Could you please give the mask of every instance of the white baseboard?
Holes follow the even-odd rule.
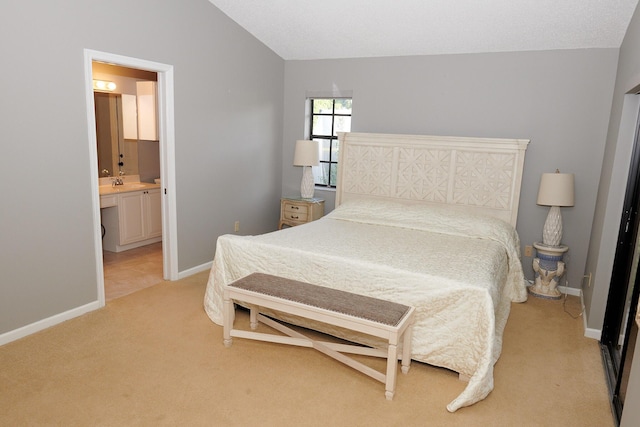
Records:
[[[598,341],[600,341],[601,337],[601,330],[594,329],[588,328],[586,326],[586,317],[585,320],[585,331],[584,336],[587,338],[594,339]]]
[[[79,316],[91,311],[101,308],[98,300],[50,317],[0,335],[0,346],[55,325]],[[601,330],[587,328],[586,312],[584,312],[584,301],[581,289],[566,287],[559,287],[561,292],[576,296],[580,296],[584,314],[583,319],[585,332],[584,337],[600,340],[601,336]],[[178,279],[185,278],[203,271],[210,270],[214,262],[212,261],[179,272]]]
[[[213,264],[213,260],[209,262],[205,263],[180,272],[178,274],[178,280],[182,279],[201,272],[203,271],[210,270]]]
[[[570,295],[575,296],[580,296],[583,294],[582,293],[581,289],[574,288],[565,286],[558,286],[558,289],[561,293]]]
[[[587,316],[584,303],[584,298],[582,290],[575,288],[563,286],[559,286],[558,289],[562,294],[566,294],[574,296],[579,296],[581,301],[583,323],[584,327],[584,336],[587,338],[594,339],[598,341],[601,339],[601,335],[602,331],[597,329],[588,328]],[[531,281],[528,282],[531,283]]]
[[[63,322],[82,315],[88,312],[97,310],[105,305],[100,305],[99,301],[95,301],[55,315],[5,333],[0,334],[0,346],[27,336]],[[213,261],[209,262],[178,273],[178,280],[203,271],[211,269]]]
[[[580,289],[580,295],[583,314],[584,335],[585,337],[593,339],[600,341],[602,332],[601,330],[593,329],[587,327],[588,321],[584,303],[584,294]]]
[[[0,346],[40,331],[63,322],[82,315],[88,312],[102,308],[98,301],[95,301],[84,305],[64,312],[19,328],[0,335]]]
[[[580,296],[583,294],[582,293],[581,289],[574,288],[565,286],[558,286],[557,288],[562,294],[566,294],[574,296]],[[533,280],[527,279],[526,278],[527,286],[532,286],[533,284]]]

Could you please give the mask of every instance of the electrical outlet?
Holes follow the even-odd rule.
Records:
[[[524,255],[527,257],[532,257],[533,253],[533,247],[529,245],[527,245],[526,247],[525,245]]]
[[[239,231],[240,227],[240,223],[239,221],[235,221],[234,226],[234,231],[237,232]]]

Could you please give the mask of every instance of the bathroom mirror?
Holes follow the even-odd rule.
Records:
[[[99,177],[118,176],[121,172],[127,175],[138,175],[138,140],[125,140],[123,136],[123,103],[121,94],[94,92],[98,162]]]
[[[155,85],[157,81],[157,73],[93,61],[92,66],[92,76],[94,80],[113,82],[117,86],[114,91],[94,90],[99,177],[116,176],[121,172],[128,176],[137,175],[142,182],[151,182],[160,177],[160,153],[157,133],[152,135],[147,132],[140,133],[139,129],[147,129],[147,126],[140,127],[140,122],[146,123],[150,120],[157,124],[156,98],[148,98],[149,93],[155,94]],[[141,90],[152,86],[150,91]]]

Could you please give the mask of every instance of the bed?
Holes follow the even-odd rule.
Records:
[[[468,380],[466,388],[446,406],[451,412],[484,399],[493,390],[493,366],[500,356],[503,332],[512,302],[523,302],[528,298],[520,258],[520,243],[515,228],[525,151],[529,140],[353,133],[341,133],[336,209],[314,222],[257,236],[224,235],[219,237],[205,296],[205,310],[213,322],[222,325],[222,290],[225,285],[254,272],[266,273],[388,300],[416,307],[412,347],[412,359],[455,371]],[[367,345],[379,344],[362,336],[274,313],[283,320]]]

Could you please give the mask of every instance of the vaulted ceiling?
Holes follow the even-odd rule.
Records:
[[[284,59],[291,60],[470,53],[591,48],[619,48],[639,0],[324,0],[311,2],[302,0],[208,0]]]

